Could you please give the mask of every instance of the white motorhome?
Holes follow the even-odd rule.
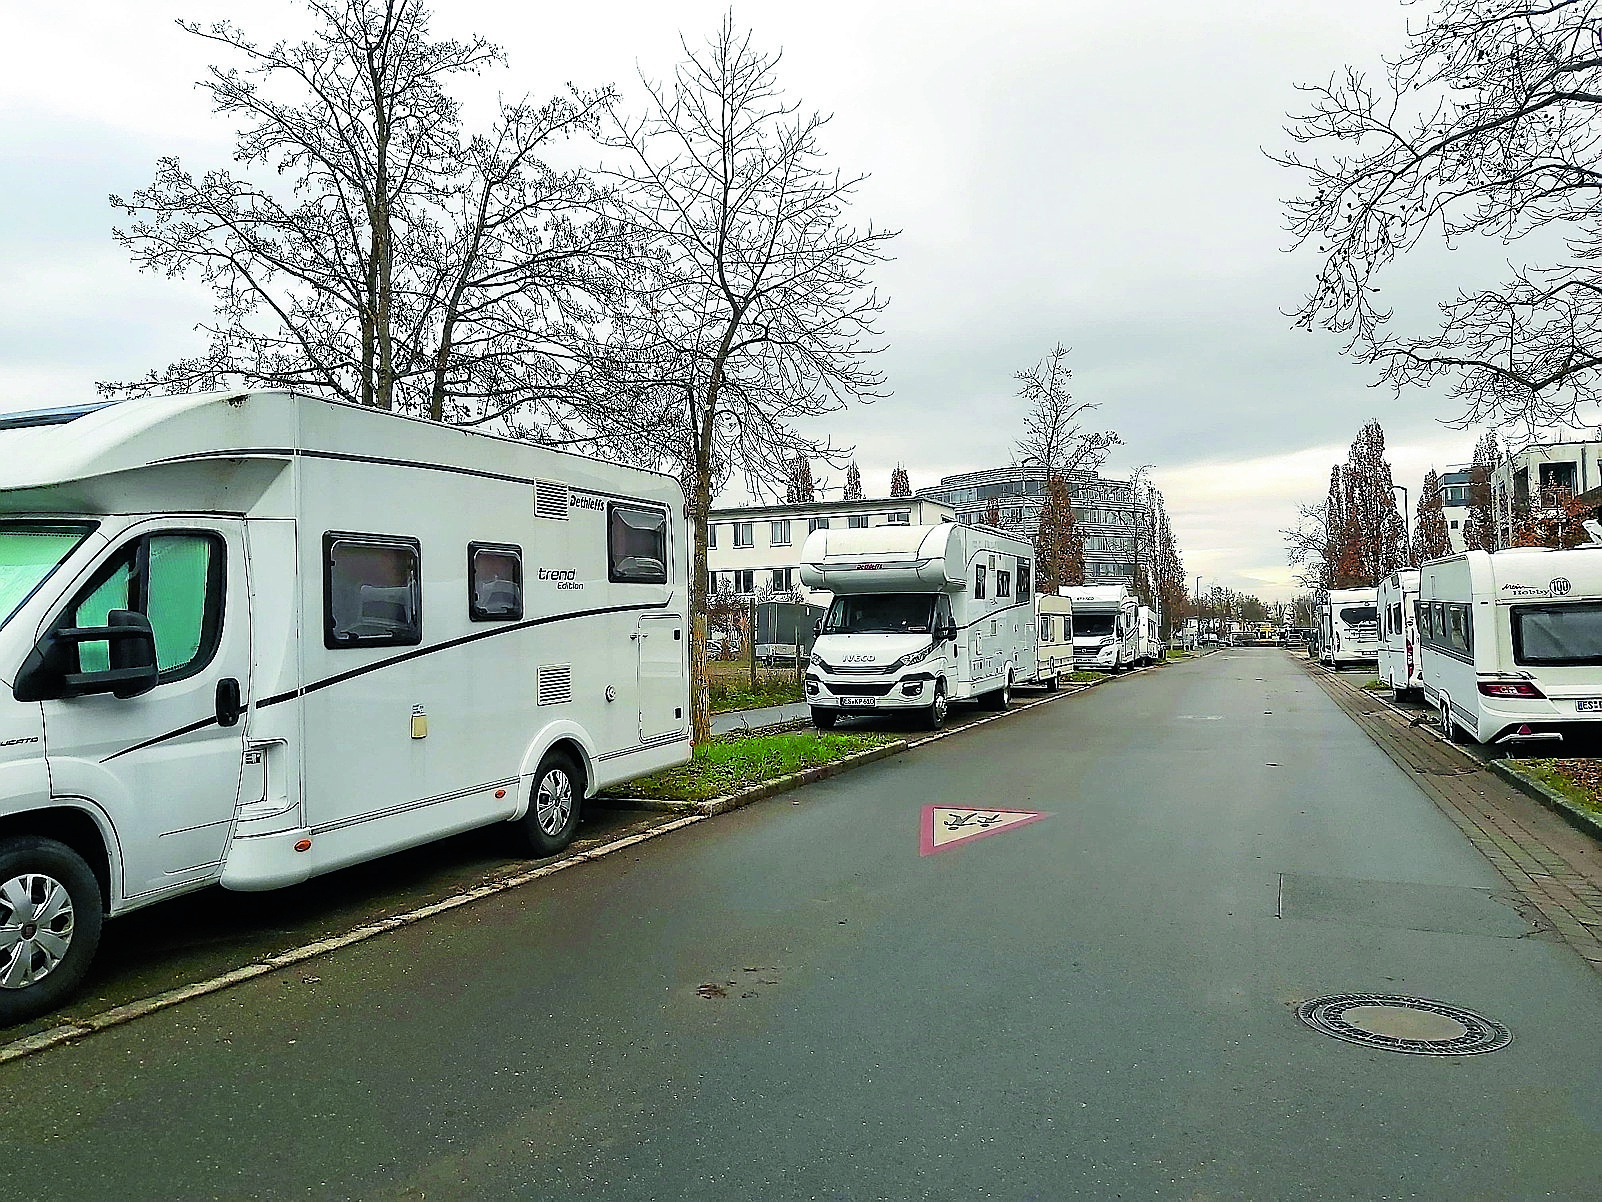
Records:
[[[1377,662],[1379,650],[1379,620],[1375,588],[1329,590],[1317,605],[1320,624],[1320,660],[1337,671],[1348,663]]]
[[[1057,593],[1073,601],[1075,616],[1075,651],[1076,667],[1082,670],[1117,671],[1133,667],[1139,655],[1138,600],[1126,585],[1119,584],[1096,586],[1061,586]]]
[[[834,600],[821,622],[805,677],[805,694],[817,727],[830,728],[842,713],[914,711],[931,730],[943,724],[950,702],[978,699],[998,710],[1006,707],[1013,683],[1035,679],[1036,625],[1032,583],[1034,562],[1032,543],[987,527],[945,523],[922,526],[887,526],[811,532],[803,546],[800,573],[804,586],[834,593]]]
[[[681,488],[663,476],[355,406],[273,391],[129,400],[0,417],[0,1024],[50,1008],[80,979],[108,916],[216,883],[239,891],[276,888],[465,829],[501,822],[534,854],[554,854],[573,838],[584,798],[605,785],[689,758],[687,556]]]
[[[1032,683],[1043,686],[1049,691],[1057,691],[1063,675],[1070,675],[1075,671],[1074,646],[1073,604],[1068,598],[1054,595],[1037,595],[1035,599],[1038,630],[1036,653],[1037,673]]]
[[[1160,633],[1161,614],[1154,608],[1142,605],[1137,607],[1137,647],[1136,662],[1146,667],[1166,659]]]
[[[1391,573],[1380,581],[1375,592],[1380,624],[1380,644],[1378,654],[1378,672],[1380,680],[1391,687],[1396,698],[1400,700],[1420,696],[1423,683],[1417,633],[1417,606],[1420,574],[1417,570],[1407,569]]]
[[[1496,552],[1470,551],[1425,564],[1419,572],[1419,626],[1424,696],[1438,710],[1443,730],[1448,736],[1499,744],[1554,743],[1583,730],[1595,733],[1602,722],[1602,546],[1563,550],[1515,548]]]

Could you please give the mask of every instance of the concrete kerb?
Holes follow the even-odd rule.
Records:
[[[0,1065],[121,1025],[159,1011],[304,962],[487,897],[514,889],[565,869],[595,860],[754,802],[889,756],[1079,693],[1105,683],[1110,677],[1081,684],[952,730],[936,732],[915,741],[900,740],[727,796],[685,805],[618,798],[646,808],[690,809],[684,816],[656,827],[539,867],[510,874],[414,910],[374,921],[345,933],[266,957],[200,982],[187,984],[0,1045]]]
[[[1580,808],[1541,781],[1526,775],[1513,765],[1516,761],[1488,760],[1486,764],[1490,770],[1509,784],[1550,809],[1570,825],[1595,839],[1602,840],[1602,820]]]

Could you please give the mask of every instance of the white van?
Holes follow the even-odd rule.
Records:
[[[1420,572],[1419,627],[1424,695],[1438,711],[1445,734],[1498,744],[1552,743],[1602,722],[1602,545],[1565,550],[1511,549],[1496,552],[1470,551],[1425,564]]]
[[[931,730],[942,726],[950,702],[975,699],[1004,710],[1015,682],[1033,680],[1037,674],[1032,544],[988,527],[945,523],[922,526],[889,525],[845,530],[820,529],[808,534],[799,571],[804,586],[834,593],[832,604],[821,622],[803,684],[814,722],[821,729],[832,727],[842,712],[914,711]]]
[[[1076,668],[1111,672],[1133,667],[1139,655],[1138,599],[1124,584],[1096,586],[1061,586],[1058,590],[1059,595],[1067,597],[1074,603],[1075,619]]]
[[[1063,675],[1070,675],[1075,671],[1073,605],[1069,598],[1053,595],[1037,595],[1035,599],[1038,628],[1036,655],[1037,673],[1032,683],[1040,685],[1050,691],[1057,691]]]
[[[1376,603],[1380,624],[1380,643],[1378,655],[1378,672],[1380,680],[1391,687],[1395,698],[1401,700],[1420,696],[1423,684],[1417,637],[1417,606],[1420,574],[1417,570],[1405,569],[1389,574],[1380,581],[1376,590]]]
[[[1337,671],[1349,663],[1377,662],[1379,650],[1379,622],[1376,588],[1356,588],[1329,591],[1318,606],[1320,625],[1320,660]]]
[[[83,976],[103,919],[214,883],[241,890],[273,889],[465,829],[504,822],[534,854],[554,854],[573,838],[584,797],[611,783],[689,759],[687,556],[681,489],[671,478],[359,407],[275,391],[135,399],[0,417],[0,1024],[50,1008]]]

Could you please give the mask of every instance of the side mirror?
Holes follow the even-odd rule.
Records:
[[[125,700],[142,694],[156,687],[158,673],[154,635],[148,618],[133,610],[111,610],[105,627],[59,628],[48,633],[33,650],[18,673],[13,692],[18,701],[39,701],[108,693]],[[94,672],[68,671],[73,659],[71,647],[106,642],[110,669]]]
[[[813,632],[815,637],[822,635],[822,620],[821,618],[814,621],[813,626]]]
[[[955,639],[957,635],[957,627],[953,624],[937,626],[934,631],[934,640],[941,641]]]

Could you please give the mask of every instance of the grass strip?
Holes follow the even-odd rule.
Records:
[[[1070,683],[1081,684],[1092,683],[1106,678],[1108,673],[1093,671],[1077,670],[1066,678]]]
[[[731,794],[740,789],[845,758],[849,755],[894,741],[897,735],[870,733],[802,732],[769,734],[724,734],[696,747],[691,762],[630,781],[624,789],[631,797],[696,802]]]
[[[1509,765],[1541,782],[1577,807],[1592,815],[1602,817],[1602,764],[1592,759],[1522,759],[1508,761]]]

